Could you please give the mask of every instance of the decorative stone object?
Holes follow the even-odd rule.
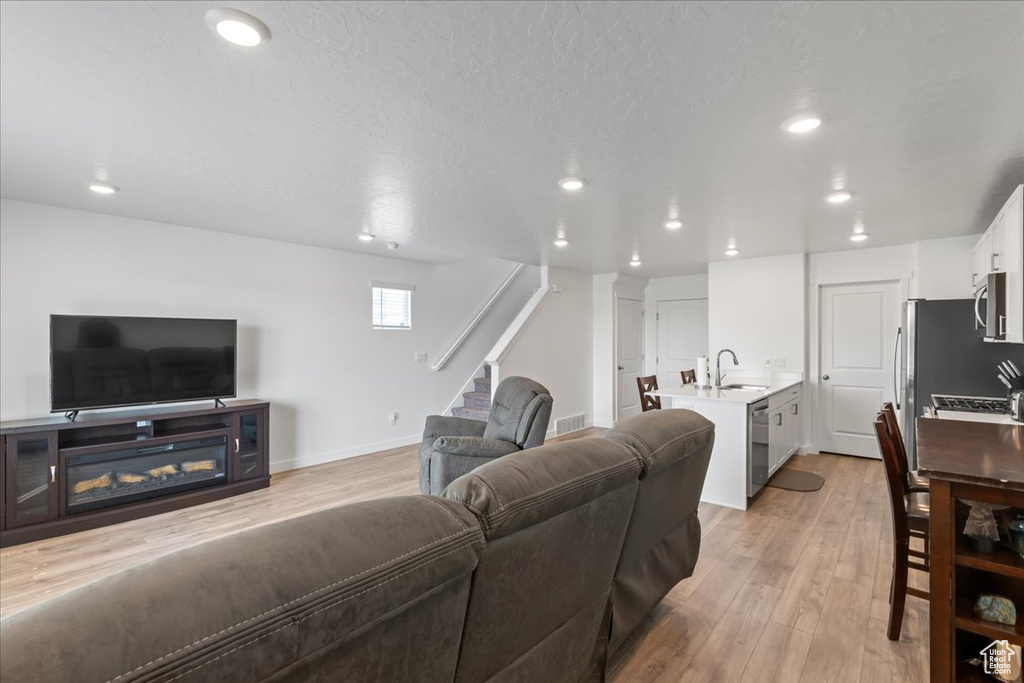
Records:
[[[974,606],[974,614],[979,618],[986,621],[1012,626],[1016,625],[1017,615],[1014,603],[1006,597],[992,594],[982,594],[977,599]]]

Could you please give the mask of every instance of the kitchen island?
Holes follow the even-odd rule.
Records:
[[[653,391],[648,394],[660,398],[663,409],[687,409],[695,411],[715,423],[715,443],[701,498],[703,502],[744,510],[748,508],[748,500],[798,449],[802,440],[802,382],[799,378],[783,379],[731,379],[724,387],[701,388],[693,384]]]

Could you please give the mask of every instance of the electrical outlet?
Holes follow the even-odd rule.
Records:
[[[390,426],[396,426],[398,421],[399,415],[397,412],[392,412],[389,417]]]
[[[414,362],[427,362],[427,352],[414,352]]]
[[[771,357],[767,357],[765,358],[764,367],[767,368],[771,368],[773,363],[773,359]]]
[[[773,361],[773,368],[785,368],[785,358],[774,358]]]

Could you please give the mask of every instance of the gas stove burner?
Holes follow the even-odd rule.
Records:
[[[1009,399],[993,397],[980,397],[945,395],[932,395],[932,402],[936,409],[964,412],[991,414],[1005,414],[1009,412]]]

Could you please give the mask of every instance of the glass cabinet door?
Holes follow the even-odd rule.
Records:
[[[265,438],[265,414],[261,411],[239,413],[236,418],[236,427],[234,481],[264,476],[263,453]]]
[[[55,434],[38,434],[21,436],[9,436],[7,440],[7,527],[15,527],[53,519],[57,516],[57,496],[58,488],[56,484],[57,451]]]

